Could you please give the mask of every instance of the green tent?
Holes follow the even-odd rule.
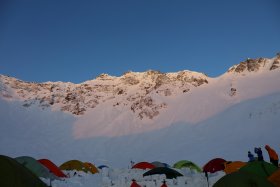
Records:
[[[68,161],[62,164],[59,168],[62,170],[72,170],[83,171],[87,173],[88,172],[92,172],[89,170],[91,169],[86,166],[85,165],[84,163],[78,160],[71,160],[69,161]]]
[[[43,182],[35,175],[23,166],[13,159],[9,157],[1,155],[0,156],[0,186],[3,187],[47,187],[47,185]]]
[[[245,171],[253,173],[259,176],[265,177],[266,178],[268,177],[277,170],[277,167],[271,164],[264,161],[255,161],[253,162],[249,162],[244,166],[239,169],[241,171]]]
[[[216,182],[213,186],[214,187],[274,187],[274,185],[267,180],[267,179],[263,177],[259,177],[259,176],[253,173],[248,172],[244,171],[238,171],[224,176]]]
[[[195,170],[199,172],[202,172],[202,169],[198,166],[192,162],[187,160],[183,160],[176,162],[173,166],[173,168],[181,169],[184,168],[189,168],[193,170]]]
[[[14,159],[28,169],[37,176],[39,177],[43,177],[44,178],[53,180],[55,179],[59,180],[59,178],[54,175],[44,166],[39,162],[33,158],[28,156],[21,156],[23,157],[18,157]]]

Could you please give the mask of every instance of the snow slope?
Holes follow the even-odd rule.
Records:
[[[270,59],[262,59],[248,60],[232,67],[229,71],[219,77],[212,78],[200,73],[185,71],[167,74],[151,71],[140,73],[129,72],[121,77],[112,77],[108,75],[102,75],[96,79],[79,84],[56,82],[58,83],[29,83],[5,76],[0,76],[0,153],[13,157],[27,155],[37,158],[48,158],[58,164],[71,159],[78,159],[84,161],[91,161],[97,165],[106,164],[115,167],[128,167],[131,161],[153,161],[157,160],[171,164],[182,159],[192,160],[201,166],[213,157],[223,157],[228,160],[247,160],[247,150],[253,150],[253,146],[263,146],[268,143],[280,153],[279,141],[280,101],[280,69],[278,67],[280,56]]]

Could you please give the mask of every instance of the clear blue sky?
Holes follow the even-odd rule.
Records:
[[[274,57],[276,53],[280,51],[280,0],[274,0],[125,0],[4,0],[0,0],[0,74],[12,76],[23,80],[40,82],[49,81],[68,81],[78,83],[91,79],[102,73],[118,76],[129,70],[141,72],[149,69],[158,70],[162,72],[173,72],[187,69],[205,73],[212,77],[222,74],[231,66],[247,58],[266,57]]]

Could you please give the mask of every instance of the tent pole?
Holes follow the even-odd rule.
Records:
[[[208,174],[205,170],[205,176],[207,180],[208,187],[209,187],[209,181]]]

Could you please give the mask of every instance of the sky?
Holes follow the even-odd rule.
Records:
[[[92,79],[102,73],[106,73],[115,76],[119,76],[128,71],[142,72],[150,69],[164,72],[175,72],[183,70],[188,70],[202,72],[211,77],[215,77],[224,73],[232,66],[248,58],[266,57],[272,59],[280,49],[280,0],[274,0],[174,0],[82,0],[0,0],[0,73],[27,81],[41,82],[50,81],[64,81],[78,83]]]

